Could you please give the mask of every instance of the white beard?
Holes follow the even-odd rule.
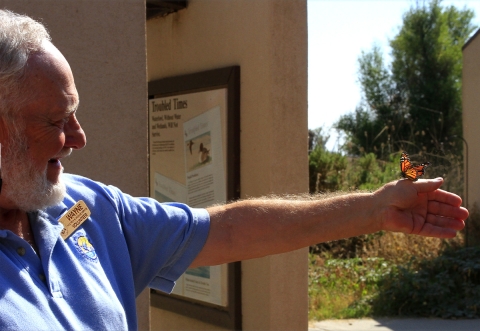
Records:
[[[42,209],[57,204],[63,200],[66,192],[66,187],[60,176],[57,183],[51,183],[47,178],[47,165],[43,171],[39,171],[35,169],[27,153],[27,145],[24,139],[19,135],[15,135],[10,142],[2,159],[1,172],[3,183],[3,187],[0,194],[14,202],[18,209],[28,212]]]

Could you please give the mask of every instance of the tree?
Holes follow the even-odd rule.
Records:
[[[321,127],[311,130],[309,129],[308,133],[309,135],[309,153],[311,152],[318,147],[325,149],[330,136],[328,133],[324,133],[323,131],[324,131],[322,127]]]
[[[325,133],[321,127],[314,130],[309,130],[309,189],[310,193],[333,191],[339,190],[343,179],[343,172],[346,167],[346,157],[338,153],[329,151],[326,149],[326,145],[329,139],[329,135]]]
[[[448,151],[460,157],[463,149],[461,142],[456,144],[445,144],[452,136],[462,137],[461,89],[462,47],[476,27],[471,23],[474,13],[467,9],[459,10],[452,6],[443,8],[440,0],[433,0],[428,5],[419,3],[403,15],[403,25],[398,33],[390,42],[392,61],[390,66],[386,65],[380,49],[376,46],[368,53],[363,52],[359,58],[359,79],[363,95],[363,100],[353,113],[341,117],[334,127],[345,133],[347,139],[344,148],[350,155],[362,155],[366,153],[374,153],[378,158],[387,160],[392,153],[404,150],[411,153],[444,154]]]

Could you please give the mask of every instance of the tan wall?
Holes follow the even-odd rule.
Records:
[[[53,42],[65,56],[71,65],[81,100],[78,117],[87,135],[87,145],[85,149],[73,153],[71,158],[62,160],[67,172],[80,174],[108,184],[113,184],[133,195],[148,195],[147,164],[147,109],[145,37],[145,5],[143,0],[92,1],[38,0],[0,0],[0,7],[31,16],[44,22],[51,33]],[[148,311],[149,303],[148,290],[139,299],[139,327],[144,330],[149,328]]]
[[[477,32],[476,36],[472,38],[463,51],[462,95],[463,111],[463,135],[468,144],[468,189],[467,196],[470,209],[476,204],[480,207],[480,186],[477,184],[480,183],[480,173],[477,171],[480,166],[480,137],[479,133],[480,121],[480,37]],[[474,219],[478,223],[478,217],[469,217],[471,224],[467,224],[471,234],[476,226],[480,228],[480,224],[473,224]],[[480,244],[480,239],[469,235],[469,243],[474,244]]]
[[[187,8],[177,13],[147,21],[147,57],[149,81],[233,65],[241,65],[241,193],[243,197],[259,196],[274,193],[280,194],[304,192],[308,191],[307,148],[307,22],[305,0],[260,1],[242,0],[231,1],[219,0],[190,0]],[[307,258],[306,249],[292,253],[242,262],[242,295],[243,329],[248,330],[306,330],[308,305],[307,286]],[[211,325],[205,325],[152,307],[152,329],[211,329]]]

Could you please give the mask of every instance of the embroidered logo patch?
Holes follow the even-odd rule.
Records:
[[[75,246],[79,253],[91,260],[94,261],[98,259],[95,249],[89,240],[86,236],[85,233],[79,232],[81,233],[77,233],[73,234],[72,238],[74,242]]]

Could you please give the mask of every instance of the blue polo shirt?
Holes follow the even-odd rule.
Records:
[[[176,280],[188,267],[204,245],[209,232],[209,215],[205,209],[193,209],[179,203],[161,204],[152,199],[131,197],[114,187],[101,184],[79,176],[64,174],[63,178],[67,187],[67,193],[63,203],[29,215],[39,252],[39,256],[27,242],[7,230],[0,230],[0,330],[133,330],[137,328],[135,297],[148,286],[168,292],[172,290]],[[91,212],[90,217],[65,241],[59,234],[63,227],[57,220],[79,200],[83,200]]]

